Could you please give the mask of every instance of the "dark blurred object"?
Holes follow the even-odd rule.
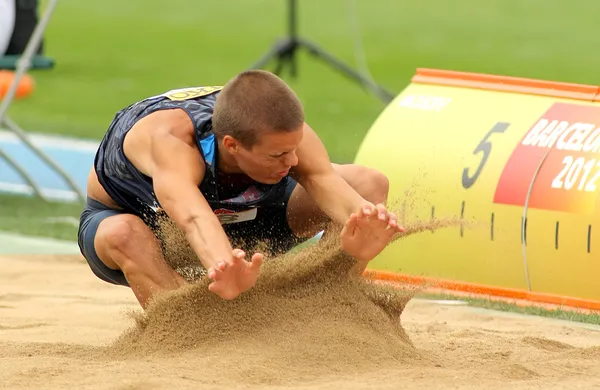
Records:
[[[18,55],[23,54],[28,43],[38,22],[38,15],[37,11],[38,7],[38,0],[15,0],[15,25],[13,33],[7,49],[5,55]],[[35,50],[35,54],[43,54],[43,39]]]
[[[15,27],[5,54],[0,57],[0,69],[16,70],[17,66],[17,62],[24,53],[39,22],[38,13],[38,0],[15,0]],[[44,50],[44,40],[42,36],[38,45],[33,50],[34,55],[31,59],[31,68],[36,69],[49,69],[54,67],[54,59],[43,56]]]
[[[31,60],[31,67],[35,69],[48,69],[54,67],[54,61],[52,58],[46,57],[42,55],[35,55]],[[17,66],[17,62],[21,56],[19,55],[8,55],[4,56],[0,56],[0,69],[16,70]]]

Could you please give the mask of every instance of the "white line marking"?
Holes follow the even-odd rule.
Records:
[[[444,305],[452,305],[450,306],[459,305],[466,305],[469,303],[468,302],[460,300],[430,300],[430,302],[439,304]]]
[[[79,225],[79,219],[76,218],[71,216],[63,216],[59,217],[50,217],[43,219],[44,223],[53,224],[67,224],[76,227],[80,226]]]
[[[78,254],[80,251],[76,241],[62,240],[40,237],[27,236],[6,232],[0,232],[0,253],[5,254],[21,254],[36,253],[59,254]]]
[[[79,200],[76,193],[72,191],[42,188],[41,191],[42,195],[48,199],[60,201],[66,201],[70,202]],[[0,182],[0,192],[4,192],[20,194],[25,195],[34,195],[34,191],[29,185],[23,184]]]
[[[48,147],[56,149],[73,150],[95,153],[99,145],[99,141],[78,139],[66,137],[52,136],[40,134],[34,134],[28,133],[29,138],[31,139],[32,143],[39,147]],[[4,143],[19,144],[26,146],[14,133],[6,130],[0,130],[0,142]]]

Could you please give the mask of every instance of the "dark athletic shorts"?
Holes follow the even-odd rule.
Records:
[[[270,204],[259,207],[256,218],[250,221],[223,225],[225,231],[229,237],[234,247],[239,247],[245,250],[249,250],[260,243],[266,242],[273,253],[278,254],[287,252],[307,239],[295,235],[289,227],[286,215],[287,205],[292,192],[297,183],[290,178],[289,183],[284,192],[282,198],[276,199]],[[102,280],[117,285],[129,286],[124,274],[119,270],[110,269],[100,259],[95,251],[94,240],[100,223],[105,219],[114,215],[122,214],[123,212],[109,208],[101,203],[90,198],[87,198],[86,204],[81,214],[78,235],[78,242],[81,253],[87,261],[93,273]]]

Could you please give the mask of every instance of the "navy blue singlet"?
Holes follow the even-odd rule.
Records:
[[[152,179],[139,171],[126,157],[123,150],[123,142],[127,133],[137,121],[153,112],[160,110],[178,108],[185,110],[193,122],[195,131],[196,144],[201,152],[206,164],[206,174],[199,188],[213,210],[226,209],[236,212],[246,210],[275,202],[282,197],[291,178],[286,177],[275,185],[270,185],[254,182],[237,194],[223,196],[218,181],[217,150],[212,129],[212,117],[214,105],[221,87],[193,87],[177,90],[173,90],[157,96],[146,98],[123,109],[116,114],[100,144],[95,157],[94,167],[100,183],[112,199],[127,212],[137,215],[147,223],[152,224],[161,206],[154,193]]]

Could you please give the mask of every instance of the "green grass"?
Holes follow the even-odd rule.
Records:
[[[37,84],[35,95],[12,106],[10,114],[30,130],[99,139],[116,111],[131,102],[172,88],[191,85],[224,83],[236,73],[248,67],[286,31],[286,2],[281,0],[205,2],[193,0],[143,0],[89,2],[61,0],[46,33],[46,54],[57,60],[55,70],[34,72]],[[538,0],[487,0],[485,4],[471,0],[452,2],[441,0],[402,2],[390,0],[305,0],[299,2],[299,25],[300,33],[355,67],[353,20],[349,11],[355,3],[368,66],[375,79],[396,94],[408,84],[417,67],[432,67],[600,84],[596,66],[600,61],[596,38],[600,32],[596,17],[600,12],[600,3],[578,0],[567,3]],[[349,81],[327,66],[301,52],[298,79],[283,75],[297,91],[306,106],[308,121],[323,138],[333,157],[338,160],[350,161],[366,131],[384,107],[382,102],[353,82]]]
[[[492,310],[538,316],[584,323],[600,325],[600,312],[595,312],[587,313],[571,308],[566,308],[559,307],[555,309],[549,309],[541,307],[529,306],[520,306],[516,304],[498,300],[499,299],[487,298],[464,297],[448,294],[418,293],[415,297],[424,299],[443,300],[458,300],[466,302],[470,306]]]
[[[195,0],[174,0],[167,2],[156,0],[102,1],[60,0],[45,35],[46,54],[58,62],[54,70],[32,72],[37,88],[33,95],[12,105],[9,115],[30,132],[55,133],[99,140],[117,110],[131,102],[170,89],[189,85],[220,84],[253,64],[287,29],[286,1],[274,0],[203,2]],[[600,61],[600,51],[596,50],[600,28],[596,15],[600,14],[600,2],[577,0],[566,3],[537,0],[466,0],[455,2],[443,0],[406,1],[382,0],[299,0],[299,33],[354,67],[362,66],[355,56],[356,31],[353,20],[359,25],[368,69],[378,82],[396,95],[408,84],[417,67],[428,67],[595,84],[600,84],[597,68]],[[322,138],[334,161],[351,162],[362,138],[385,106],[378,98],[302,50],[299,54],[299,77],[292,80],[287,72],[282,75],[298,93],[305,106],[308,122]],[[60,225],[40,230],[38,215],[59,216],[72,206],[37,204],[1,196],[3,229],[74,237],[71,228]]]
[[[77,221],[82,208],[79,204],[70,203],[44,202],[34,198],[20,196],[2,195],[0,198],[0,231],[10,231],[24,234],[62,239],[75,241],[77,238],[77,226],[73,224],[75,218]]]

